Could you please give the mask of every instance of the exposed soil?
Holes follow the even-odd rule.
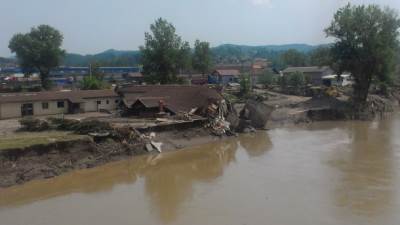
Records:
[[[90,168],[111,162],[124,159],[138,155],[150,153],[145,150],[145,143],[143,142],[132,144],[118,142],[108,139],[100,143],[95,143],[89,138],[84,140],[69,142],[59,142],[46,145],[38,145],[23,149],[13,149],[0,151],[0,188],[3,188],[24,183],[36,179],[47,179],[69,172],[73,170]],[[159,142],[163,142],[162,151],[170,151],[184,148],[190,146],[203,144],[221,139],[219,137],[211,136],[208,130],[201,128],[192,128],[182,131],[172,131],[157,133],[153,141]],[[158,153],[155,150],[154,154]]]
[[[52,143],[47,145],[38,145],[23,149],[16,149],[0,151],[0,189],[14,185],[21,184],[36,179],[48,179],[73,170],[90,168],[110,162],[123,159],[137,155],[150,153],[146,150],[146,142],[142,141],[130,142],[123,141],[119,142],[109,139],[105,140],[100,143],[96,143],[91,139],[85,139],[77,141],[69,141]],[[266,128],[272,128],[301,123],[324,120],[336,120],[351,119],[346,113],[348,100],[345,96],[340,98],[324,97],[315,98],[285,95],[267,91],[260,93],[268,97],[264,103],[275,108],[271,115]],[[162,132],[157,132],[152,141],[162,143],[162,151],[170,151],[207,143],[211,141],[216,141],[222,138],[211,135],[209,130],[205,129],[201,124],[196,127],[180,129],[169,129]],[[372,115],[376,111],[384,111],[389,109],[390,104],[388,100],[380,97],[372,96],[371,101],[372,111],[367,113]],[[3,123],[0,133],[4,134],[11,132],[18,128],[16,120],[10,120]],[[238,113],[244,108],[244,104],[236,104],[234,107]],[[150,136],[150,130],[146,134]],[[398,97],[393,100],[398,101]]]

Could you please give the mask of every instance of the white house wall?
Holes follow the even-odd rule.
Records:
[[[43,102],[34,102],[12,103],[5,103],[1,104],[0,109],[0,119],[17,118],[21,117],[21,109],[22,105],[28,103],[32,103],[33,105],[33,110],[34,116],[49,115],[64,114],[68,112],[68,102],[64,100],[64,108],[58,108],[57,106],[57,102],[59,101],[48,101],[48,109],[43,109],[42,104],[47,101]]]
[[[3,119],[12,118],[16,118],[21,117],[21,103],[2,103],[0,107],[0,118]]]
[[[43,109],[42,104],[43,102],[35,102],[34,105],[34,115],[40,116],[41,115],[53,115],[57,114],[68,113],[68,102],[66,101],[64,101],[64,108],[58,108],[57,106],[57,102],[59,101],[49,101],[48,104],[48,109]]]
[[[68,101],[64,101],[64,108],[58,108],[57,105],[58,101],[39,101],[35,102],[13,103],[4,103],[0,104],[0,119],[4,119],[17,118],[21,117],[21,106],[26,103],[33,103],[33,110],[34,116],[56,115],[59,114],[66,114],[70,111],[68,109],[69,105]],[[118,105],[119,99],[118,97],[110,97],[108,98],[97,98],[85,99],[81,106],[84,112],[94,112],[98,111],[102,109],[111,111],[116,110]],[[43,109],[42,103],[48,102],[48,109]],[[97,105],[97,101],[101,101],[101,104]]]
[[[84,107],[83,107],[85,112],[94,112],[98,111],[102,109],[112,111],[110,110],[115,110],[117,107],[118,103],[116,103],[116,100],[120,99],[118,98],[92,98],[90,99],[84,99]],[[102,104],[97,104],[98,101],[102,102],[100,103]],[[107,103],[108,100],[108,105]]]

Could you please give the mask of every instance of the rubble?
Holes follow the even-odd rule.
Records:
[[[261,101],[251,99],[246,102],[246,104],[244,108],[240,113],[240,119],[249,121],[251,126],[258,129],[264,129],[266,125],[269,118],[271,114],[274,109],[274,107],[266,105]]]

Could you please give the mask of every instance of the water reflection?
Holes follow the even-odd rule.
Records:
[[[335,198],[338,206],[344,207],[354,213],[372,216],[384,213],[393,203],[395,192],[395,184],[394,180],[396,175],[394,152],[395,148],[392,141],[393,125],[392,120],[384,120],[368,123],[354,122],[343,129],[349,137],[350,143],[342,145],[338,150],[345,154],[335,161],[335,166],[337,166],[343,174],[339,182],[335,192]]]
[[[152,203],[153,209],[156,210],[161,220],[165,223],[169,223],[173,221],[177,218],[179,209],[182,203],[186,200],[191,198],[193,194],[193,187],[195,182],[211,182],[223,174],[224,168],[231,162],[235,160],[235,154],[238,146],[236,140],[231,140],[223,143],[206,145],[192,151],[179,152],[166,155],[156,161],[151,168],[144,169],[141,175],[145,178],[145,186],[146,192]]]
[[[267,132],[255,132],[257,133],[246,134],[242,135],[239,140],[240,140],[240,145],[246,150],[247,154],[251,157],[257,157],[261,156],[270,150],[273,146],[270,138]]]

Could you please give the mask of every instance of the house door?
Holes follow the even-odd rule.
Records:
[[[32,116],[34,114],[33,109],[33,104],[31,103],[25,103],[27,104],[23,104],[21,107],[21,114],[23,117],[26,116]]]

